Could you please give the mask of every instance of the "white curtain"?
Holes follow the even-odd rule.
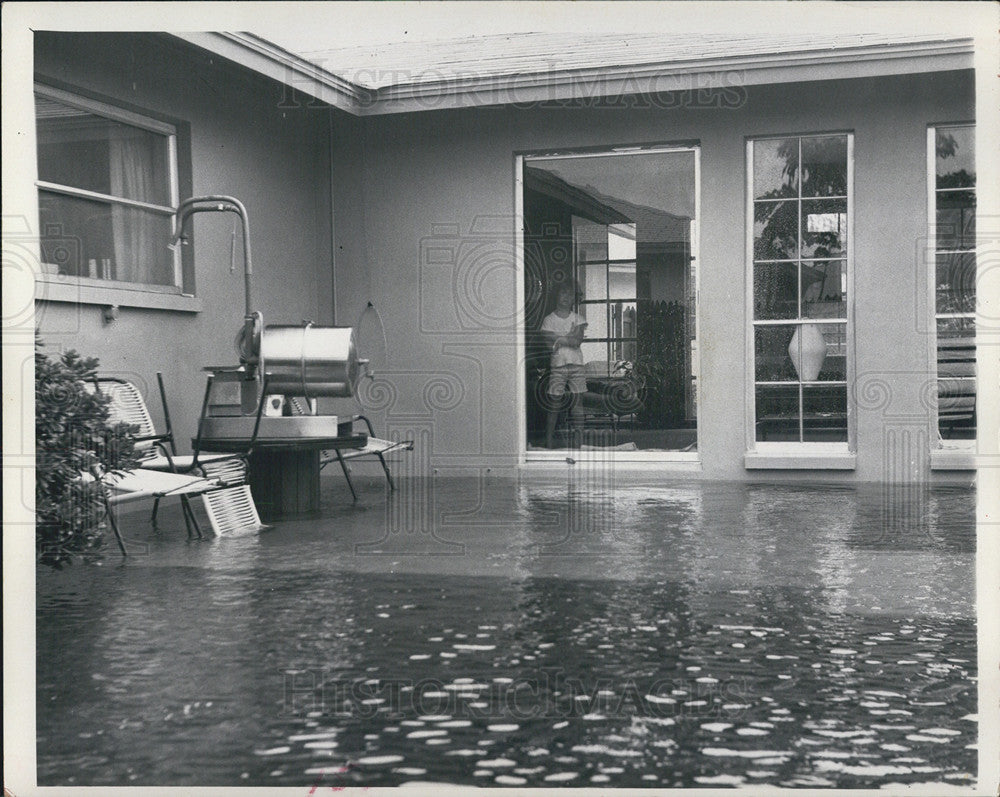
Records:
[[[114,265],[110,278],[129,282],[168,285],[173,284],[173,275],[168,261],[157,253],[157,225],[163,221],[151,212],[119,205],[112,205],[112,217],[114,248]],[[110,138],[110,171],[111,193],[117,196],[146,201],[154,194],[153,159],[148,140],[124,134]]]

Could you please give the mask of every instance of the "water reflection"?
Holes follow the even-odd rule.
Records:
[[[38,573],[38,778],[42,785],[393,785],[413,781],[492,785],[647,786],[752,785],[868,787],[893,783],[968,782],[976,763],[973,501],[968,490],[928,490],[913,513],[922,525],[886,539],[871,524],[881,513],[880,492],[731,485],[623,486],[572,481],[556,486],[443,480],[433,485],[435,507],[451,513],[440,537],[462,545],[463,556],[428,555],[421,529],[394,534],[378,495],[353,512],[337,511],[329,520],[285,524],[258,537],[190,543],[164,538],[127,564]],[[393,542],[385,555],[359,545],[381,538]]]

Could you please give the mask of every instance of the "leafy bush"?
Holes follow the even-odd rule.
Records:
[[[74,351],[65,352],[59,359],[52,359],[43,352],[41,340],[36,335],[35,362],[36,502],[36,555],[39,562],[58,568],[71,562],[74,555],[92,552],[102,547],[105,529],[104,510],[99,483],[86,476],[96,469],[105,472],[135,468],[134,435],[138,428],[125,424],[109,425],[108,397],[87,389],[85,382],[94,377],[99,362],[92,358],[82,358]]]

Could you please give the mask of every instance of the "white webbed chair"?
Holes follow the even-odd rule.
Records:
[[[333,462],[339,462],[354,500],[357,501],[357,493],[351,477],[348,461],[368,457],[376,458],[381,465],[390,490],[395,491],[395,485],[385,455],[395,451],[413,451],[413,440],[394,441],[376,437],[372,422],[365,415],[352,415],[352,422],[363,422],[367,429],[368,437],[364,446],[356,449],[347,448],[320,452],[320,469]],[[308,403],[298,397],[289,397],[288,402],[294,415],[314,414],[310,409]]]
[[[269,528],[261,522],[247,484],[224,486],[219,479],[143,469],[138,469],[99,475],[106,514],[122,554],[127,557],[127,549],[115,515],[115,506],[149,498],[159,499],[174,496],[180,497],[185,508],[184,515],[189,539],[195,534],[202,536],[201,529],[188,503],[189,498],[201,496],[214,533],[219,536],[260,531]]]
[[[116,377],[98,376],[92,382],[94,389],[109,397],[109,420],[113,423],[125,423],[138,427],[135,439],[140,468],[120,474],[108,474],[101,477],[107,489],[107,506],[112,526],[121,546],[121,541],[111,509],[114,505],[150,497],[154,499],[151,521],[155,527],[160,499],[174,496],[180,497],[188,536],[204,536],[189,501],[189,497],[200,495],[215,533],[221,535],[238,531],[257,531],[267,528],[260,520],[247,483],[249,450],[220,453],[200,452],[201,417],[199,421],[199,435],[192,455],[177,454],[162,375],[157,372],[157,377],[166,430],[162,433],[157,431],[141,392],[134,383]],[[203,402],[202,419],[207,404],[209,385]]]

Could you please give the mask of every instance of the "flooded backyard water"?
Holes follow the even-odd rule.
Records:
[[[964,488],[937,488],[904,495],[882,490],[723,484],[609,485],[577,477],[557,486],[457,479],[407,483],[387,502],[377,482],[368,482],[357,507],[345,502],[342,483],[329,483],[323,519],[289,522],[254,537],[187,542],[177,513],[157,532],[133,515],[126,564],[109,552],[102,563],[37,574],[37,744],[39,785],[375,786],[422,782],[502,786],[688,787],[717,785],[867,788],[910,783],[972,784],[977,769],[974,492]]]

